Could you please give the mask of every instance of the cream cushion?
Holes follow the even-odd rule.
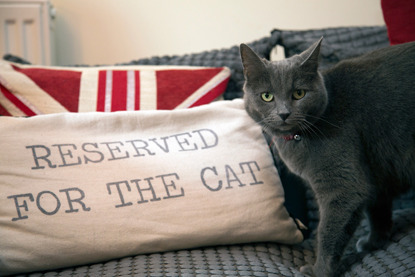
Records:
[[[28,118],[0,117],[0,273],[7,274],[45,270],[108,260],[131,255],[212,245],[265,241],[297,243],[302,241],[303,236],[284,207],[284,192],[270,152],[259,126],[255,124],[245,112],[242,100],[217,102],[192,109],[168,111],[141,111],[106,113],[67,113],[35,116]]]

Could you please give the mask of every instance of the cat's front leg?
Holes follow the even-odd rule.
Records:
[[[358,225],[362,216],[362,209],[364,202],[362,198],[356,196],[356,191],[348,190],[344,190],[337,191],[333,188],[332,191],[326,190],[324,194],[317,195],[320,209],[320,220],[317,235],[316,263],[311,267],[306,266],[301,269],[302,272],[311,276],[326,277],[335,277],[340,276],[339,267],[340,263],[340,259],[346,246]],[[343,184],[346,187],[354,187]]]
[[[366,213],[370,224],[370,234],[366,237],[361,238],[357,243],[356,247],[358,252],[365,252],[372,251],[378,249],[384,245],[389,239],[391,232],[393,223],[392,220],[392,197],[386,192],[382,193],[384,194],[379,194],[374,201],[368,205]]]

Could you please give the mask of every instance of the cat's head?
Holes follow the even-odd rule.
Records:
[[[245,79],[244,92],[245,107],[249,115],[263,127],[265,131],[278,136],[285,136],[300,132],[306,132],[310,129],[312,124],[320,117],[327,107],[328,99],[322,76],[318,71],[318,64],[320,48],[322,38],[309,48],[300,54],[284,60],[272,62],[259,58],[258,55],[245,44],[241,44],[240,49],[244,72]]]

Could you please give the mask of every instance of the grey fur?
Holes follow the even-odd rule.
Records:
[[[266,132],[272,135],[280,156],[291,171],[300,176],[309,183],[315,193],[320,212],[320,221],[317,233],[317,256],[315,265],[302,267],[301,271],[313,276],[340,276],[339,264],[343,251],[361,220],[364,210],[371,224],[371,231],[368,237],[360,239],[357,245],[358,251],[369,251],[381,247],[389,236],[392,225],[391,208],[393,198],[415,185],[415,42],[384,48],[354,59],[345,60],[322,74],[318,70],[318,59],[322,38],[308,49],[302,53],[282,61],[272,62],[260,58],[247,46],[242,44],[240,48],[245,77],[244,96],[246,109],[250,116],[260,124]],[[307,91],[301,100],[293,99],[293,92],[300,89]],[[273,101],[266,102],[260,98],[265,91],[274,95]],[[302,136],[300,141],[291,139],[294,134]]]

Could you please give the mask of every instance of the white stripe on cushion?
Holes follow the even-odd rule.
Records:
[[[141,70],[140,73],[140,110],[153,110],[157,109],[157,88],[156,71],[150,70]]]

